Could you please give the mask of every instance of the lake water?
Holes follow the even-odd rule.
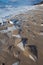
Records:
[[[12,15],[13,13],[14,15],[19,13],[24,12],[27,10],[32,9],[32,7],[29,7],[42,1],[43,1],[43,0],[0,0],[0,21],[2,21],[2,18],[5,17],[7,18],[8,17]]]
[[[42,1],[43,1],[43,0],[0,0],[0,4],[2,7],[2,8],[6,6],[4,5],[10,5],[18,7],[19,6],[29,5],[33,5],[38,3]]]

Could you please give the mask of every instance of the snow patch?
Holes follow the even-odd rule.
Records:
[[[21,37],[18,33],[18,35],[11,35],[18,38],[22,38]]]
[[[10,31],[16,30],[16,27],[14,26],[10,27],[7,27],[9,28],[5,30],[1,30],[0,32],[5,33],[9,32]]]
[[[43,24],[40,25],[43,26]]]
[[[35,63],[36,61],[32,55],[29,55],[29,58],[33,60]]]
[[[43,4],[39,5],[42,6],[43,6]]]
[[[41,35],[43,35],[43,33],[38,33]]]
[[[13,64],[11,65],[19,65],[19,61]]]
[[[17,46],[23,51],[25,51],[24,46],[23,48],[23,43],[21,41]]]
[[[12,23],[14,22],[10,21],[9,20],[10,24],[14,24]]]

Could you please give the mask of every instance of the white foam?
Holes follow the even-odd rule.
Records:
[[[0,9],[0,18],[6,18],[4,19],[9,18],[13,15],[15,15],[26,12],[29,10],[35,9],[35,6],[20,6],[16,8],[11,6],[7,6],[6,8],[2,9]],[[6,13],[5,14],[5,12],[6,12]]]

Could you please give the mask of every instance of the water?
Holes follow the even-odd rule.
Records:
[[[4,16],[4,18],[9,17],[13,14],[15,15],[16,14],[23,12],[32,8],[33,7],[28,7],[31,6],[40,2],[43,1],[43,0],[0,0],[0,21],[2,21],[1,18],[2,20]]]
[[[12,5],[12,6],[15,6],[18,7],[18,6],[24,6],[24,5],[33,5],[40,2],[43,1],[43,0],[0,0],[0,4],[2,6],[5,7],[5,5]],[[2,5],[1,4],[2,4]],[[3,6],[4,5],[4,6]]]

